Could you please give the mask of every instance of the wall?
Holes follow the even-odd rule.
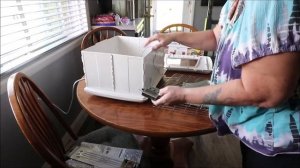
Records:
[[[89,8],[89,12],[90,16],[94,16],[100,13],[101,13],[100,6],[98,0],[89,0],[88,2]]]
[[[207,6],[201,6],[201,0],[195,0],[194,18],[194,21],[193,26],[197,28],[199,30],[203,30],[204,26],[204,22],[206,17],[207,11]],[[214,6],[212,9],[212,18],[213,20],[217,20],[219,19],[219,15],[222,7],[220,6]]]
[[[112,7],[113,11],[114,11],[121,16],[121,17],[126,16],[127,12],[126,14],[126,0],[120,1],[122,0],[112,0]]]
[[[128,0],[112,0],[112,7],[113,11],[114,11],[118,14],[123,17],[123,16],[127,16],[128,15],[126,11],[126,1]],[[143,16],[144,12],[144,0],[134,0],[135,8],[135,16],[136,18],[141,17]]]

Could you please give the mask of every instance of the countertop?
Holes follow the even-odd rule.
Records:
[[[128,25],[124,25],[112,26],[110,27],[115,27],[121,30],[131,30],[137,32],[138,32],[143,29],[144,25],[144,18],[137,18],[135,19],[130,21]],[[98,26],[92,25],[92,29],[99,27],[100,27],[102,26]]]

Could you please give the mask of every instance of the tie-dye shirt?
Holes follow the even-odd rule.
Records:
[[[300,52],[300,0],[239,0],[236,10],[232,10],[234,2],[234,0],[228,0],[221,11],[219,23],[221,27],[221,31],[216,56],[215,65],[211,80],[213,84],[219,84],[231,80],[241,78],[241,65],[262,57],[278,53],[289,52],[293,51]],[[217,127],[219,135],[232,133],[237,137],[245,144],[254,150],[264,155],[271,156],[282,153],[300,153],[300,82],[298,82],[298,86],[293,97],[279,106],[272,108],[263,108],[252,106],[230,106],[210,105],[210,117]]]

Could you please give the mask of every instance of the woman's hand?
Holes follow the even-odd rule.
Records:
[[[157,41],[160,42],[156,44],[151,48],[155,50],[161,47],[165,47],[169,44],[174,40],[174,36],[173,34],[175,33],[158,33],[160,34],[156,34],[148,38],[148,39],[145,44],[145,46],[149,45],[150,43],[154,41]]]
[[[159,94],[160,98],[157,100],[151,102],[155,105],[167,105],[177,103],[185,103],[186,101],[185,99],[184,88],[182,88],[178,86],[167,86],[167,87],[160,89]]]

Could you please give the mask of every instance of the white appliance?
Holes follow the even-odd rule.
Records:
[[[206,74],[211,73],[213,68],[213,64],[212,59],[208,56],[203,56],[199,55],[200,50],[193,49],[183,45],[176,43],[172,42],[174,43],[169,44],[165,55],[165,65],[166,69],[170,70],[187,71],[202,73]]]
[[[165,73],[164,62],[164,54],[163,49],[152,51],[152,46],[143,47],[147,38],[122,36],[115,36],[115,37],[102,41],[92,46],[81,51],[82,55],[83,67],[85,75],[86,86],[84,90],[89,93],[100,96],[116,99],[137,102],[142,102],[148,99],[141,95],[143,88],[155,87]]]

